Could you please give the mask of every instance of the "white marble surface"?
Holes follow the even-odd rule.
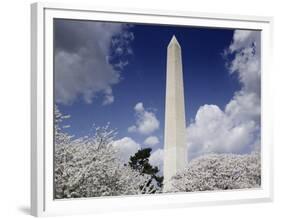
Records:
[[[169,181],[172,176],[176,174],[179,170],[184,168],[186,164],[187,160],[187,154],[185,136],[185,126],[186,128],[185,115],[184,90],[183,79],[182,63],[181,48],[175,36],[173,36],[168,46],[167,51],[166,93],[165,114],[165,125],[164,160],[164,191],[167,191],[169,188]]]

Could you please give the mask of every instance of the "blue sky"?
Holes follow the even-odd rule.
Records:
[[[247,82],[243,77],[243,69],[235,66],[236,62],[244,49],[253,47],[253,43],[256,39],[256,34],[251,38],[252,31],[241,34],[237,32],[238,38],[235,38],[235,30],[229,29],[218,29],[176,26],[109,23],[82,21],[55,20],[55,91],[56,103],[61,111],[65,114],[70,114],[71,118],[66,122],[71,126],[66,131],[77,137],[88,135],[93,124],[97,126],[104,126],[109,121],[112,127],[118,131],[117,140],[126,137],[131,139],[142,147],[146,147],[144,143],[145,139],[151,136],[157,137],[160,142],[152,146],[153,151],[163,147],[166,64],[166,52],[169,41],[175,34],[181,46],[182,51],[187,127],[193,124],[197,127],[195,116],[206,109],[202,106],[216,106],[214,114],[220,112],[230,117],[228,111],[225,110],[226,106],[237,97],[237,92],[247,90]],[[146,133],[138,131],[128,131],[129,127],[136,126],[137,120],[141,116],[135,108],[137,103],[142,103],[142,110],[151,114],[159,123],[159,127],[155,127]],[[242,36],[242,42],[249,40],[253,41],[240,48],[237,44]],[[259,97],[259,91],[250,91],[255,93]],[[245,152],[250,150],[243,149],[239,152]]]

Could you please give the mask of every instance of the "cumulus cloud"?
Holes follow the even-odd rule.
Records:
[[[158,149],[152,153],[149,159],[150,164],[154,166],[157,166],[159,168],[160,172],[160,174],[163,174],[163,159],[164,153],[163,149]]]
[[[140,134],[146,135],[150,134],[159,128],[159,122],[154,113],[154,112],[146,110],[144,107],[142,102],[140,102],[136,104],[134,108],[136,117],[136,124],[128,128],[128,132],[136,132]]]
[[[144,144],[150,146],[154,146],[158,144],[159,144],[159,140],[158,137],[154,136],[150,136],[148,137],[144,140]]]
[[[117,151],[119,155],[121,160],[125,162],[128,162],[129,158],[133,155],[140,149],[141,149],[140,145],[131,138],[129,137],[124,137],[124,138],[114,141],[112,145]]]
[[[136,104],[134,108],[136,112],[143,112],[144,111],[144,107],[142,102],[140,102]]]
[[[254,121],[250,119],[240,122],[237,121],[230,116],[229,116],[216,105],[205,105],[200,107],[197,113],[194,123],[190,124],[187,130],[187,134],[189,153],[189,158],[193,158],[206,153],[216,152],[217,153],[244,153],[252,151],[254,149],[257,136],[256,133],[259,129],[258,124]]]
[[[230,59],[227,63],[227,65],[231,74],[237,74],[240,81],[243,87],[243,91],[248,92],[253,92],[259,95],[260,91],[260,84],[261,86],[260,79],[260,31],[236,30],[233,37],[233,41],[227,50],[225,54],[227,55],[231,54],[234,55],[234,59]]]
[[[222,109],[215,105],[207,105],[201,106],[197,112],[195,119],[187,128],[187,143],[189,154],[189,159],[211,152],[222,153],[246,153],[259,149],[260,139],[260,63],[260,31],[235,30],[232,42],[228,48],[224,52],[227,66],[230,74],[236,74],[241,85],[241,89],[235,93],[233,97],[226,106]]]
[[[70,104],[75,102],[79,97],[87,103],[91,103],[95,97],[102,96],[104,99],[102,104],[107,105],[113,102],[114,98],[112,90],[112,86],[120,82],[120,76],[123,69],[128,63],[128,57],[132,52],[130,47],[130,43],[133,39],[133,35],[129,30],[128,25],[115,23],[111,23],[65,20],[55,20],[55,95],[57,103]],[[120,52],[121,48],[122,54]]]

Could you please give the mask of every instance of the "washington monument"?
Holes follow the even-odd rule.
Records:
[[[182,65],[181,48],[175,36],[173,36],[168,46],[167,51],[167,58],[166,81],[166,89],[165,112],[165,126],[164,149],[164,192],[169,190],[170,186],[170,180],[177,172],[185,167],[187,163],[187,152],[185,134],[186,130],[185,111],[184,95],[183,74]]]

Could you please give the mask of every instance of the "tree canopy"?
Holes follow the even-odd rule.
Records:
[[[215,154],[205,155],[198,158],[193,159],[184,170],[180,172],[172,178],[171,184],[172,184],[171,192],[189,192],[196,191],[217,190],[236,189],[240,189],[253,188],[260,187],[261,183],[261,170],[260,153],[253,153],[245,155],[225,154]]]
[[[163,176],[158,176],[159,170],[157,166],[152,166],[149,162],[149,158],[151,154],[152,149],[150,148],[143,148],[145,149],[141,149],[136,152],[135,155],[131,156],[129,162],[129,166],[133,169],[138,171],[142,174],[145,174],[150,176],[150,181],[149,186],[152,182],[152,185],[155,181],[155,186],[152,187],[156,190],[154,191],[159,190],[162,188],[163,182]]]
[[[56,107],[55,114],[55,198],[64,198],[87,197],[105,196],[132,195],[147,193],[151,193],[150,182],[150,177],[146,174],[142,174],[128,166],[125,166],[118,158],[112,144],[115,134],[108,126],[96,128],[93,136],[74,139],[62,130],[61,125],[62,121],[68,117],[62,115]]]

